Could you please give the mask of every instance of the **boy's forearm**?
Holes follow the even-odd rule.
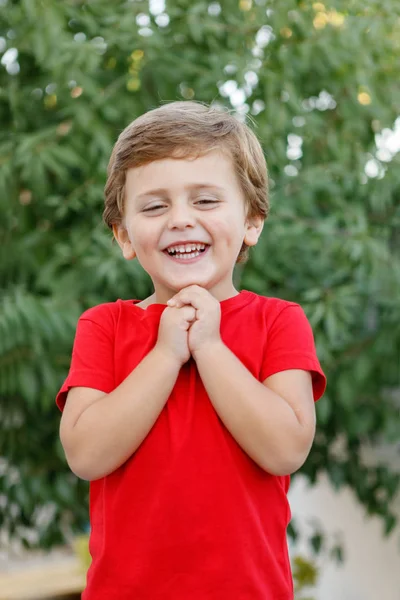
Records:
[[[70,466],[79,477],[89,480],[98,479],[112,472],[120,466],[135,452],[147,435],[157,419],[173,388],[180,370],[180,364],[171,356],[167,356],[155,347],[116,389],[91,405],[82,413],[74,427],[71,445],[74,449]]]
[[[232,352],[222,342],[195,356],[200,376],[213,406],[226,427],[245,452],[261,467],[272,474],[281,475],[292,473],[300,467],[308,453],[304,439],[303,429],[290,405],[281,397],[258,381]]]

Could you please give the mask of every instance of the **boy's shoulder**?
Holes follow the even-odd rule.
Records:
[[[117,321],[125,307],[134,305],[135,300],[125,300],[117,299],[117,301],[98,304],[84,311],[80,316],[79,320],[91,321],[103,326],[112,325]]]
[[[292,301],[285,300],[277,297],[260,295],[253,292],[247,292],[252,300],[250,306],[255,310],[260,310],[268,314],[270,318],[276,317],[283,311],[289,308],[296,308],[302,310],[300,305]]]

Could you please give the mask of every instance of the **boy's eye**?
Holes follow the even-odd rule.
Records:
[[[143,208],[143,212],[148,212],[163,209],[164,207],[165,206],[160,204],[158,205],[153,205],[144,209]]]
[[[196,201],[197,204],[205,205],[212,204],[216,204],[218,201],[219,200],[208,198],[201,198]]]

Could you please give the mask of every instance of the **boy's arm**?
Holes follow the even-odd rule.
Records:
[[[147,435],[154,424],[172,391],[181,367],[190,357],[186,333],[195,314],[192,306],[181,309],[166,308],[161,318],[157,343],[153,349],[115,390],[107,394],[87,387],[74,387],[69,391],[60,426],[60,436],[69,466],[78,477],[88,480],[94,480],[105,476],[117,469],[135,452]]]
[[[206,347],[196,355],[196,362],[203,384],[216,411],[228,430],[245,452],[264,470],[275,475],[283,475],[290,474],[299,469],[307,457],[313,441],[315,430],[315,411],[310,372],[299,370],[288,370],[271,376],[263,384],[256,380],[239,359],[222,343]]]
[[[154,348],[118,387],[112,392],[108,394],[89,388],[75,387],[70,390],[60,424],[60,437],[69,466],[78,477],[90,481],[106,476],[124,463],[140,445],[156,421],[172,390],[179,373],[180,365],[173,357]]]

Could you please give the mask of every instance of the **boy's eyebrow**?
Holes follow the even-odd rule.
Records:
[[[192,190],[207,189],[213,189],[222,192],[226,190],[224,188],[215,184],[205,183],[198,183],[200,184],[195,184],[187,186],[183,189],[190,191]],[[142,200],[152,196],[164,196],[168,195],[168,190],[164,188],[158,188],[156,189],[150,190],[141,194],[136,197],[137,200]]]

